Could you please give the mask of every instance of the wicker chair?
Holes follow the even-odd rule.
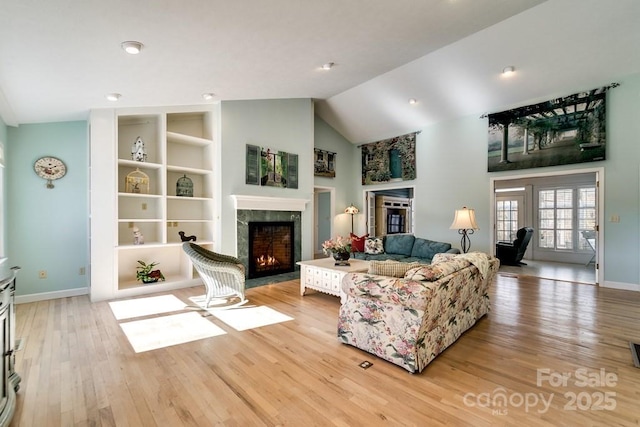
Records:
[[[184,251],[189,257],[204,283],[206,290],[205,309],[209,308],[212,299],[226,299],[230,304],[235,297],[240,300],[230,305],[225,305],[219,308],[227,308],[239,306],[247,302],[245,298],[245,269],[241,262],[236,258],[231,256],[220,254],[210,251],[192,242],[184,242],[182,246]]]

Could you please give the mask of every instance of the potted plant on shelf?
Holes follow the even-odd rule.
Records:
[[[348,261],[350,257],[351,247],[351,239],[347,237],[337,236],[336,238],[325,241],[322,246],[325,255],[332,255],[336,262],[336,265],[349,265],[347,261]]]
[[[153,262],[148,264],[143,261],[138,260],[138,265],[139,264],[136,268],[136,279],[145,283],[154,283],[160,281],[164,281],[165,277],[159,269],[153,270],[153,268],[159,263]]]

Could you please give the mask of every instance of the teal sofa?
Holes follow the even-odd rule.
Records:
[[[410,234],[396,234],[383,236],[383,243],[384,253],[376,254],[370,254],[363,252],[353,252],[352,257],[356,259],[369,260],[394,260],[402,262],[419,262],[425,264],[430,264],[434,255],[438,253],[445,253],[460,254],[459,250],[453,247],[449,243],[434,241],[422,238],[416,237]]]

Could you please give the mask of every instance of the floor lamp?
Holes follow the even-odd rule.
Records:
[[[458,233],[462,235],[461,241],[461,245],[463,253],[467,253],[470,248],[470,240],[469,235],[474,233],[474,230],[480,230],[475,220],[475,210],[464,207],[462,209],[456,210],[453,222],[450,227],[450,229],[457,229]]]
[[[353,203],[345,209],[345,213],[350,214],[351,216],[351,233],[353,233],[354,226],[353,225],[353,219],[355,214],[359,213],[359,212],[358,208],[353,205]]]

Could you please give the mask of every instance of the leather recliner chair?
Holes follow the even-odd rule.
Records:
[[[526,263],[521,262],[533,233],[533,229],[529,227],[523,227],[517,231],[516,238],[512,243],[504,242],[498,242],[496,245],[496,256],[503,265],[526,265]]]

